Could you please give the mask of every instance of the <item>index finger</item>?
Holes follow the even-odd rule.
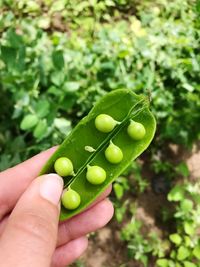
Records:
[[[55,151],[57,147],[53,147],[39,154],[24,162],[19,164],[16,166],[6,170],[0,173],[0,221],[4,215],[11,211],[22,194],[26,189],[33,179],[34,179],[38,176],[40,171],[42,167],[48,159]]]

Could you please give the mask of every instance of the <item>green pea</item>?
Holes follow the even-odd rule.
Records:
[[[105,181],[106,177],[106,173],[104,169],[98,166],[88,166],[87,168],[87,172],[86,177],[89,182],[94,185],[102,184]]]
[[[106,114],[101,114],[97,116],[95,120],[95,126],[100,132],[107,133],[112,131],[118,122],[116,121],[110,116]]]
[[[57,174],[61,176],[66,176],[73,175],[73,165],[71,161],[71,160],[66,157],[61,157],[57,159],[54,164],[54,168]]]
[[[145,127],[141,123],[133,121],[132,119],[131,122],[128,127],[127,130],[129,136],[134,140],[139,140],[143,139],[146,133]]]
[[[80,195],[75,191],[71,189],[67,189],[69,190],[65,190],[62,195],[61,202],[62,200],[62,204],[66,209],[70,210],[73,210],[77,208],[80,205],[81,201]]]
[[[105,156],[106,158],[110,163],[117,164],[121,162],[123,158],[123,153],[121,149],[117,146],[112,143],[112,141],[110,141],[110,144],[105,151]]]

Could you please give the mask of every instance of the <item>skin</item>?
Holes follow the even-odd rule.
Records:
[[[60,224],[58,220],[59,216],[60,202],[58,197],[56,204],[42,197],[39,190],[43,181],[50,176],[37,177],[41,168],[55,150],[57,148],[52,148],[12,168],[0,173],[0,261],[4,267],[16,266],[16,262],[21,267],[50,267],[63,267],[69,265],[74,261],[84,252],[87,247],[87,240],[86,235],[104,226],[111,218],[113,214],[113,207],[110,201],[106,198],[111,190],[111,186],[86,210],[82,213]],[[60,194],[60,198],[62,193],[56,192],[57,196]]]

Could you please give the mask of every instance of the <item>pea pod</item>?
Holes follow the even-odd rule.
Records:
[[[102,97],[91,110],[88,115],[81,120],[43,167],[40,174],[42,174],[54,172],[54,164],[57,159],[61,157],[67,157],[72,161],[74,169],[74,176],[63,177],[66,188],[68,186],[79,194],[81,198],[81,202],[78,208],[69,211],[62,206],[60,218],[62,220],[67,219],[81,212],[97,198],[114,179],[118,177],[128,166],[131,162],[133,160],[141,154],[149,145],[155,133],[156,123],[154,118],[148,107],[149,105],[148,100],[143,96],[137,95],[130,90],[120,89],[109,93]],[[88,165],[93,166],[99,166],[104,169],[107,175],[105,181],[101,184],[96,185],[89,183],[86,177]],[[112,117],[117,122],[115,127],[109,133],[99,131],[95,126],[95,118],[101,114],[106,114]],[[128,135],[127,128],[133,120],[142,124],[146,130],[145,136],[140,140],[134,140]],[[123,153],[123,157],[118,164],[112,164],[105,156],[105,151],[108,147],[111,143],[119,147]]]

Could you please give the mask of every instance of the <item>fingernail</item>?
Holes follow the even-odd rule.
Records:
[[[57,205],[59,202],[63,189],[63,179],[59,176],[56,174],[47,174],[49,175],[44,175],[41,177],[40,192],[41,197],[51,202],[52,204]]]

